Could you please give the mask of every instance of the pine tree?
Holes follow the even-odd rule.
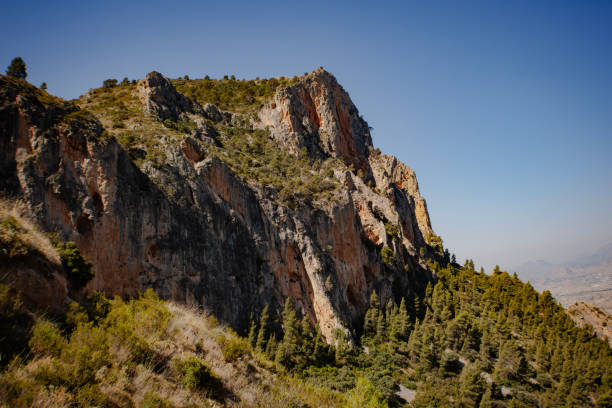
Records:
[[[543,340],[538,341],[536,350],[535,354],[536,362],[541,370],[547,371],[550,367],[550,363],[548,357],[547,349],[546,345]],[[540,336],[536,338],[541,338]]]
[[[319,327],[317,326],[315,335],[314,336],[314,343],[312,355],[312,359],[315,363],[318,362],[322,361],[324,357],[323,353],[324,351],[324,345]]]
[[[249,329],[248,334],[248,341],[251,346],[254,347],[256,346],[256,342],[257,338],[256,336],[257,328],[256,324],[254,320],[253,314],[251,314]]]
[[[406,306],[405,298],[402,298],[399,308],[398,315],[398,333],[400,338],[405,340],[407,338],[410,327],[410,318],[407,311]]]
[[[398,336],[398,331],[397,308],[394,302],[390,300],[387,302],[385,318],[386,322],[386,333],[383,335],[388,339],[397,340]]]
[[[421,299],[417,296],[415,295],[413,299],[412,305],[413,313],[415,319],[420,317],[421,315],[422,310],[421,303]]]
[[[380,306],[379,298],[376,292],[377,291],[373,291],[370,297],[370,306],[365,316],[364,321],[364,335],[370,336],[376,333],[376,331]]]
[[[333,333],[335,345],[335,360],[336,364],[340,365],[344,365],[346,362],[346,355],[349,349],[349,346],[347,340],[346,334],[344,330],[340,328],[336,328]]]
[[[426,288],[425,292],[425,296],[426,302],[430,300],[433,294],[433,287],[431,283],[431,281],[429,281]]]
[[[312,350],[314,346],[314,342],[312,330],[308,316],[304,315],[301,320],[300,325],[301,350],[303,357],[309,356],[312,354]]]
[[[6,75],[25,80],[27,76],[26,67],[24,60],[20,57],[15,57],[11,62],[6,71]]]
[[[559,379],[563,365],[563,354],[561,346],[558,340],[554,351],[550,361],[550,374],[557,380]]]
[[[377,341],[381,342],[385,339],[386,333],[386,326],[385,317],[383,313],[382,312],[378,314],[378,319],[376,327],[376,337]]]
[[[266,343],[266,334],[269,316],[268,313],[269,309],[267,304],[263,309],[260,318],[259,331],[257,336],[256,345],[256,350],[260,352],[267,350]]]
[[[291,368],[298,364],[303,363],[304,356],[301,353],[302,339],[300,333],[300,325],[298,322],[297,314],[289,297],[287,297],[282,315],[283,338],[278,345],[275,357],[275,362]]]
[[[276,337],[276,333],[273,333],[269,339],[268,340],[266,346],[265,354],[270,358],[274,358],[278,347],[278,343]]]
[[[464,406],[473,407],[477,405],[485,391],[486,386],[485,381],[480,374],[481,370],[477,365],[472,365],[462,371],[460,382],[460,401]]]

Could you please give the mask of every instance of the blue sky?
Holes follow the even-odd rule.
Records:
[[[173,78],[187,74],[192,77],[232,75],[247,78],[302,74],[322,65],[337,77],[373,129],[374,144],[386,153],[396,155],[415,170],[436,231],[460,260],[470,257],[488,269],[497,263],[508,269],[532,258],[562,261],[612,241],[612,2],[596,1],[492,1],[388,2],[188,2],[3,2],[0,6],[3,22],[0,28],[0,64],[7,65],[14,56],[22,56],[28,65],[29,80],[37,85],[46,80],[51,93],[73,99],[108,78],[138,78],[155,69]]]

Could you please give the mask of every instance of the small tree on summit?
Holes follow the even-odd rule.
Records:
[[[6,71],[6,75],[22,79],[25,79],[27,76],[26,67],[25,63],[21,57],[15,57],[11,62]]]

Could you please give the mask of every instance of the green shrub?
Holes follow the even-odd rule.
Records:
[[[29,342],[30,349],[35,355],[39,356],[50,355],[48,356],[58,357],[61,353],[62,349],[66,346],[66,342],[58,328],[50,322],[42,318],[37,320],[32,330],[32,335]]]
[[[101,407],[106,406],[107,398],[101,391],[98,384],[86,384],[78,388],[76,395],[76,399],[79,406],[90,407]]]
[[[130,351],[129,360],[136,364],[148,363],[154,357],[154,353],[150,345],[155,341],[165,339],[167,335],[166,328],[171,316],[164,302],[160,300],[152,289],[148,289],[140,298],[126,302],[116,298],[110,302],[110,311],[102,324],[110,334],[125,347]]]
[[[121,129],[125,128],[125,125],[123,121],[119,119],[114,119],[116,120],[113,120],[111,125],[112,127],[117,129]]]
[[[116,79],[108,79],[103,81],[103,87],[106,88],[110,88],[114,87],[118,84],[118,80]]]
[[[162,122],[165,127],[171,129],[176,129],[177,127],[177,123],[170,119],[166,119]]]
[[[61,355],[62,361],[66,363],[69,369],[64,380],[72,385],[78,386],[94,382],[96,372],[102,367],[111,363],[111,356],[109,352],[109,337],[107,331],[103,328],[94,326],[90,323],[77,326],[71,335],[68,343],[63,349]]]
[[[365,378],[359,376],[355,388],[350,391],[347,396],[346,408],[384,408],[388,407],[381,394],[372,384],[372,383]]]
[[[236,336],[231,335],[228,337],[222,336],[220,339],[220,343],[222,350],[223,356],[226,361],[235,361],[239,359],[250,352],[250,347],[248,343],[244,338]]]
[[[390,222],[385,222],[385,230],[387,235],[392,238],[398,238],[399,236],[399,229],[397,225],[393,224]]]
[[[188,119],[184,120],[180,120],[176,125],[176,130],[177,130],[182,133],[186,133],[189,134],[193,132],[197,127],[196,123],[191,120]]]
[[[145,394],[139,408],[171,408],[172,406],[169,401],[165,398],[163,398],[158,395],[150,391]]]
[[[184,360],[176,359],[173,362],[175,368],[181,376],[181,380],[184,386],[192,390],[201,390],[208,391],[212,396],[219,395],[223,388],[223,386],[220,380],[203,361],[195,357],[191,357]]]
[[[78,290],[85,286],[93,277],[92,264],[83,257],[75,242],[70,241],[65,243],[55,241],[54,243],[59,252],[63,268],[66,273],[68,278],[73,285]]]
[[[394,251],[389,248],[389,247],[385,245],[381,250],[380,254],[383,261],[386,265],[392,265],[394,261],[395,257],[395,255]]]

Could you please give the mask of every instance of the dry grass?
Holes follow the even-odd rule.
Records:
[[[222,381],[233,399],[242,401],[247,406],[253,406],[262,392],[263,384],[274,382],[275,376],[268,371],[259,367],[252,352],[247,353],[237,361],[229,362],[224,359],[223,352],[220,340],[229,338],[235,335],[222,326],[216,324],[216,319],[212,319],[207,314],[195,309],[172,303],[167,306],[174,316],[167,327],[172,336],[172,346],[177,348],[182,356],[188,356],[192,353],[202,358],[205,362]]]
[[[9,200],[4,198],[0,198],[0,239],[17,239],[30,249],[35,250],[41,253],[51,262],[60,265],[61,263],[59,252],[53,245],[48,236],[42,232],[31,216],[28,207],[20,200]],[[17,230],[9,230],[7,221],[12,221],[20,228]]]
[[[224,344],[232,340],[244,342],[232,330],[221,325],[211,316],[195,308],[148,298],[137,300],[138,306],[128,310],[120,299],[112,300],[110,315],[114,313],[125,319],[105,320],[99,326],[77,329],[83,331],[83,343],[75,343],[74,336],[63,347],[61,353],[54,356],[38,354],[28,361],[16,361],[0,374],[0,408],[5,400],[14,406],[65,407],[84,404],[83,393],[92,390],[90,396],[112,406],[123,407],[169,407],[176,408],[199,407],[265,407],[312,406],[341,407],[345,397],[334,391],[319,387],[301,379],[285,374],[263,355],[257,354],[247,345],[243,352],[227,360],[224,356]],[[126,319],[135,322],[143,321],[152,307],[170,318],[159,320],[165,322],[162,329],[149,336],[141,336],[153,352],[150,360],[136,362],[117,335],[117,327]],[[67,372],[85,369],[81,360],[77,361],[73,358],[101,343],[88,341],[101,334],[100,329],[108,335],[108,349],[101,367],[93,369],[95,376],[85,384],[78,383],[72,388],[64,386],[71,377],[65,377]],[[187,361],[199,361],[212,373],[212,382],[199,383],[195,387],[185,381],[186,375],[181,363]],[[158,312],[152,312],[148,320],[154,320]]]

